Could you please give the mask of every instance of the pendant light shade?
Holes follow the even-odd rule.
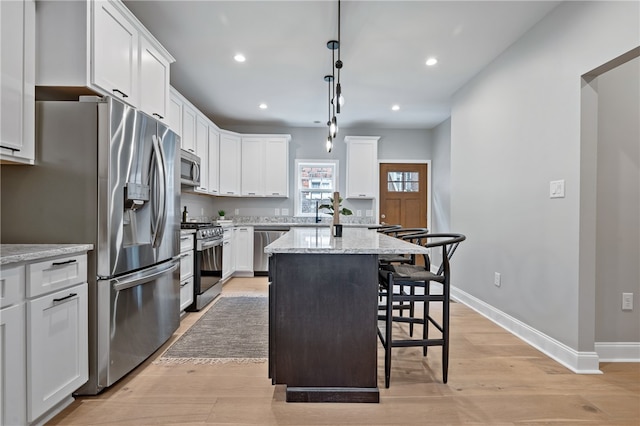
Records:
[[[344,104],[344,98],[340,81],[340,74],[343,64],[340,55],[341,15],[341,5],[340,0],[338,0],[338,40],[329,40],[326,47],[331,51],[332,75],[325,75],[324,79],[328,84],[329,97],[328,100],[328,119],[327,124],[329,128],[329,134],[325,144],[327,152],[331,152],[333,145],[333,141],[336,137],[338,133],[338,126],[336,114],[340,114],[342,105]],[[337,61],[335,57],[336,49],[338,56]],[[337,80],[336,77],[336,68],[337,70]]]

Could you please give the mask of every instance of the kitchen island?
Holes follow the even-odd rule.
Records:
[[[378,254],[425,253],[425,248],[371,230],[360,228],[344,228],[342,238],[333,238],[329,227],[296,227],[264,249],[269,256],[269,374],[273,383],[286,385],[286,401],[291,402],[380,402],[377,381],[377,334]]]

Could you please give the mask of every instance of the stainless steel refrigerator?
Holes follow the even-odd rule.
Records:
[[[179,137],[160,122],[110,97],[92,97],[79,101],[44,101],[36,103],[36,164],[32,166],[1,166],[1,239],[3,243],[92,243],[95,249],[89,253],[89,382],[78,390],[77,394],[96,394],[114,383],[146,359],[173,335],[179,324],[179,238],[180,228]]]

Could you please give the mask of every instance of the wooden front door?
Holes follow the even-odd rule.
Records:
[[[405,227],[428,227],[427,218],[427,204],[428,200],[427,179],[427,164],[410,164],[380,163],[380,211],[379,224],[399,224]]]

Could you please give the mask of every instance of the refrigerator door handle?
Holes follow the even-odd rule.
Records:
[[[168,272],[175,271],[180,264],[172,260],[169,267],[164,268],[149,275],[145,275],[131,280],[124,280],[120,282],[116,279],[114,284],[113,289],[117,292],[139,285],[142,283],[149,282],[162,275]]]
[[[165,180],[166,180],[163,162],[163,158],[161,154],[157,137],[154,134],[152,137],[153,157],[155,164],[154,174],[158,174],[154,180],[154,189],[155,193],[159,195],[160,201],[155,207],[157,207],[155,223],[153,227],[153,239],[152,246],[157,249],[162,239],[162,227],[166,206],[166,185]],[[161,187],[156,189],[155,185],[159,185]]]

